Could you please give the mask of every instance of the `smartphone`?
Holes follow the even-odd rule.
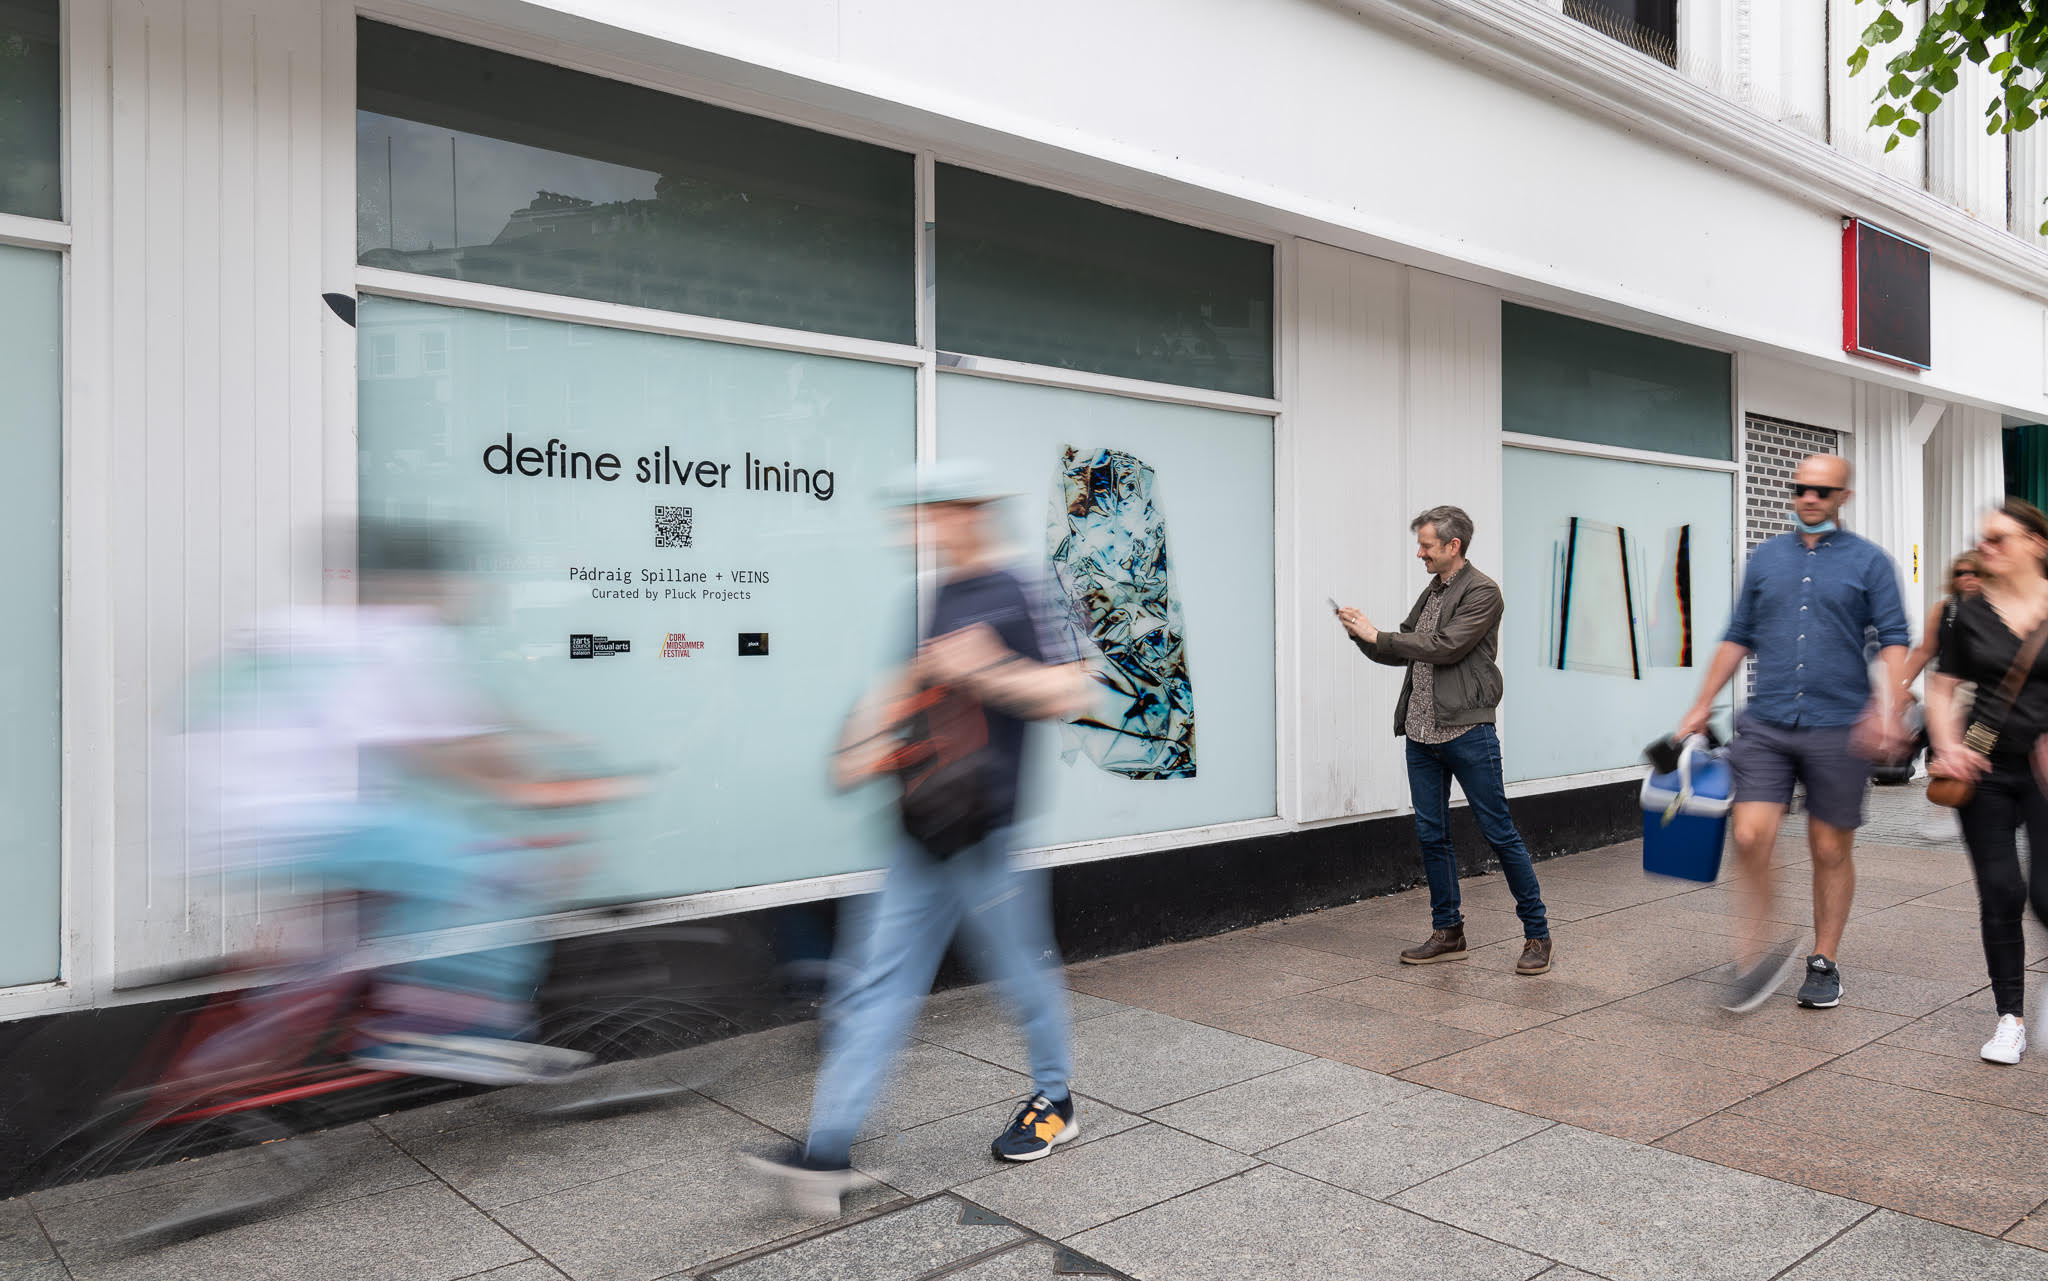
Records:
[[[1326,600],[1330,607],[1334,615],[1341,612],[1341,608],[1333,597],[1326,597]]]

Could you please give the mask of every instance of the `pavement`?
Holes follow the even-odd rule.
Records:
[[[985,1150],[1027,1090],[1022,1044],[987,991],[968,987],[932,999],[888,1097],[854,1151],[868,1179],[833,1223],[791,1218],[747,1179],[737,1156],[801,1133],[817,1057],[815,1025],[782,1027],[737,1044],[745,1070],[656,1111],[547,1127],[521,1118],[504,1093],[474,1096],[299,1139],[0,1201],[0,1281],[122,1278],[652,1281],[656,1278],[1020,1281],[1103,1274],[1149,1281],[1240,1281],[1278,1277],[1802,1280],[2048,1278],[2048,1047],[2011,1069],[1976,1059],[1993,1023],[1967,857],[1915,787],[1878,790],[1843,955],[1844,1005],[1803,1011],[1785,994],[1747,1017],[1718,1010],[1738,909],[1728,889],[1646,877],[1633,844],[1539,864],[1558,949],[1551,975],[1516,978],[1520,925],[1497,875],[1464,882],[1470,959],[1427,967],[1401,967],[1396,954],[1427,932],[1426,898],[1414,890],[1234,933],[1073,965],[1079,1140],[1032,1166],[998,1167]],[[295,1152],[322,1154],[330,1172],[313,1192],[260,1220],[146,1254],[111,1243],[199,1191],[260,1178],[265,1161]],[[1809,869],[1796,822],[1777,852],[1782,934],[1804,939]],[[2048,969],[2048,935],[2029,922],[2029,965]]]

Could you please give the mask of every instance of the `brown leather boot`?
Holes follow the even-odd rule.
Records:
[[[1517,963],[1515,971],[1518,975],[1541,975],[1550,969],[1552,950],[1552,940],[1548,937],[1538,939],[1526,939],[1523,951]]]
[[[1401,963],[1417,965],[1428,964],[1466,958],[1467,950],[1462,925],[1453,928],[1435,930],[1425,942],[1415,947],[1404,950],[1400,956]]]

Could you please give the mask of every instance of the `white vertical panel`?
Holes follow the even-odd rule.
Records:
[[[175,746],[192,672],[213,659],[226,632],[262,609],[318,598],[318,561],[292,555],[321,513],[319,302],[322,156],[319,0],[109,0],[108,236],[113,273],[109,329],[112,485],[121,496],[109,516],[119,586],[110,601],[114,707],[114,969],[123,972],[249,944],[256,903],[245,890],[230,898],[218,874],[192,869],[184,835],[190,797]]]
[[[1749,0],[1752,9],[1751,26],[1759,106],[1767,95],[1774,100],[1773,118],[1809,137],[1825,141],[1828,135],[1830,67],[1827,8],[1810,0]],[[1763,44],[1775,38],[1775,51],[1766,51]],[[1767,63],[1773,71],[1768,77],[1763,73]]]
[[[1924,494],[1922,442],[1914,436],[1911,397],[1906,392],[1858,382],[1853,389],[1854,499],[1843,515],[1846,525],[1882,546],[1898,568],[1902,600],[1910,613],[1921,596],[1920,586],[1912,581],[1912,556],[1924,539]]]
[[[1501,301],[1493,290],[1418,270],[1410,272],[1406,412],[1406,516],[1443,503],[1463,507],[1475,520],[1474,559],[1481,567],[1500,564],[1497,541],[1502,534],[1501,453]],[[1428,573],[1410,556],[1408,582],[1414,592],[1424,585]]]
[[[1922,596],[1908,600],[1926,608],[1945,593],[1948,566],[1953,557],[1975,544],[1978,516],[2004,498],[2004,472],[2002,418],[1996,411],[1952,405],[1925,445],[1925,543]]]
[[[1740,38],[1745,32],[1749,0],[1688,0],[1677,7],[1677,49],[1679,70],[1694,82],[1732,99],[1742,100],[1745,80],[1744,43]]]
[[[1296,816],[1309,821],[1373,812],[1405,804],[1407,782],[1391,726],[1400,673],[1366,661],[1329,616],[1325,596],[1358,606],[1383,625],[1397,625],[1409,602],[1402,453],[1406,271],[1393,264],[1304,240],[1294,261],[1296,383],[1287,418],[1293,443],[1292,505],[1296,515],[1298,606],[1308,617],[1300,631]]]
[[[1846,58],[1858,45],[1860,34],[1874,18],[1874,6],[1859,6],[1856,0],[1827,0],[1829,28],[1826,55],[1829,116],[1829,140],[1835,149],[1915,187],[1926,186],[1926,132],[1904,140],[1888,154],[1882,149],[1890,131],[1874,129],[1868,123],[1877,108],[1875,96],[1885,80],[1882,64],[1911,47],[1924,20],[1924,11],[1918,3],[1896,10],[1907,28],[1898,40],[1874,50],[1863,73],[1851,77]]]
[[[2007,136],[2010,174],[2009,230],[2021,240],[2048,249],[2048,236],[2042,235],[2041,228],[2048,219],[2048,129],[2037,127]]]
[[[1986,134],[1986,108],[1997,95],[1996,78],[1978,65],[1964,61],[1957,86],[1927,119],[1928,191],[1995,227],[2004,224],[2006,211],[2006,150],[2004,137]]]

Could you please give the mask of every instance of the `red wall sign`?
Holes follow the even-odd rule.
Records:
[[[1845,222],[1842,243],[1843,285],[1843,347],[1846,352],[1920,370],[1931,368],[1931,252],[1925,247],[1853,217]]]

